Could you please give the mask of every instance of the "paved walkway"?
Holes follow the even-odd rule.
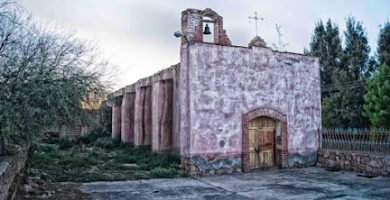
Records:
[[[104,182],[86,183],[81,186],[81,190],[92,195],[93,199],[100,200],[113,199],[117,200],[126,199],[139,199],[143,200],[164,199],[176,200],[193,199],[213,199],[230,200],[253,199],[330,199],[349,199],[353,200],[362,199],[390,199],[390,177],[379,177],[373,178],[359,177],[356,173],[350,172],[329,172],[319,168],[303,168],[300,169],[273,170],[254,172],[236,175],[229,175],[204,177],[166,179],[158,179],[135,181]]]

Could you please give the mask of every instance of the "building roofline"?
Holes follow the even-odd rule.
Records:
[[[300,53],[285,51],[284,52],[272,49],[271,47],[257,47],[257,46],[254,48],[259,48],[268,49],[272,51],[272,52],[285,54],[289,54],[302,56],[315,58],[319,59],[319,57],[315,56],[307,55]],[[228,47],[242,48],[247,49],[251,49],[254,47],[250,47],[235,45],[222,45],[209,42],[193,42],[196,43],[201,44],[212,45]]]

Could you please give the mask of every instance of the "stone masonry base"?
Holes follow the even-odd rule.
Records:
[[[241,160],[242,156],[241,154],[237,155],[232,155],[210,154],[205,155],[196,155],[189,157],[182,157],[182,165],[186,174],[193,175],[204,175],[225,174],[229,174],[241,172],[242,164]]]
[[[368,175],[377,176],[390,176],[390,155],[376,154],[372,154],[366,153],[345,151],[331,150],[320,150],[318,153],[318,161],[321,166],[327,168],[335,170],[347,170],[354,171]]]
[[[289,167],[298,167],[296,168],[304,167],[308,167],[315,166],[317,162],[317,151],[311,151],[313,152],[297,153],[289,153],[288,156],[288,163]]]
[[[189,175],[198,175],[205,176],[203,175],[225,174],[229,174],[238,173],[244,171],[251,171],[249,170],[243,170],[243,163],[242,159],[246,157],[241,154],[220,154],[210,153],[208,154],[194,155],[187,157],[182,157],[181,163],[185,173]],[[307,153],[288,153],[288,165],[282,166],[275,165],[275,167],[283,168],[294,167],[307,167],[314,166],[317,161],[317,151],[313,152]]]

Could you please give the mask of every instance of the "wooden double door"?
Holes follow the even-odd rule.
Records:
[[[260,117],[251,121],[249,129],[249,139],[250,163],[251,169],[262,168],[266,168],[274,166],[275,160],[275,131],[276,123],[273,119],[265,117]]]

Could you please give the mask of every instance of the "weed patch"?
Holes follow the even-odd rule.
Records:
[[[75,182],[107,181],[122,180],[129,180],[155,178],[171,178],[177,176],[179,170],[180,158],[178,154],[174,152],[155,153],[151,151],[149,147],[144,146],[136,147],[129,145],[119,144],[115,142],[109,137],[91,137],[72,141],[59,138],[45,138],[38,144],[33,147],[29,161],[29,166],[39,171],[42,178],[49,181],[60,182],[70,181]]]
[[[161,167],[157,167],[151,170],[151,176],[155,178],[173,178],[177,176],[177,169],[173,168],[165,168]]]

